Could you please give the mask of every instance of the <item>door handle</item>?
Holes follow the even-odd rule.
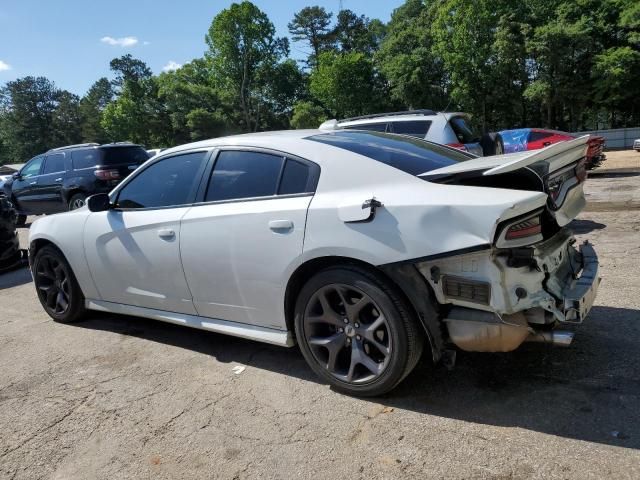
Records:
[[[175,238],[175,231],[172,229],[161,229],[157,231],[159,238],[167,239],[171,239]]]
[[[62,181],[62,177],[58,178],[57,178],[53,181],[57,182]]]
[[[32,181],[34,182],[30,182],[29,185],[33,185],[37,184],[37,181]]]
[[[290,220],[270,220],[269,223],[269,227],[272,231],[277,232],[281,232],[290,230],[294,228],[294,223]]]

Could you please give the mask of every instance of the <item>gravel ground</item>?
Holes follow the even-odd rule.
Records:
[[[399,388],[384,398],[364,400],[344,396],[317,382],[299,352],[137,318],[94,314],[85,322],[73,325],[56,324],[45,315],[36,298],[29,271],[24,269],[0,276],[0,470],[0,478],[24,479],[155,478],[388,478],[576,478],[640,478],[640,201],[640,169],[618,164],[593,175],[587,184],[590,206],[573,225],[581,238],[590,238],[600,255],[603,280],[595,308],[569,348],[563,350],[534,343],[509,354],[459,354],[452,372],[423,361]],[[236,366],[246,367],[240,374],[233,373]],[[20,229],[23,242],[28,231]]]

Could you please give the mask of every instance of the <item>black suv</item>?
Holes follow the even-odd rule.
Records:
[[[17,225],[25,224],[26,215],[53,214],[82,207],[87,197],[97,193],[109,192],[123,179],[150,157],[142,146],[128,143],[102,144],[81,144],[53,149],[30,160],[4,185],[6,196],[10,198],[18,212]]]

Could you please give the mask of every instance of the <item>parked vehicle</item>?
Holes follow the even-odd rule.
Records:
[[[129,143],[118,143],[101,145],[94,143],[89,143],[57,148],[35,157],[28,161],[4,186],[6,196],[11,199],[18,212],[18,225],[24,224],[27,215],[51,214],[76,209],[83,206],[87,197],[96,193],[108,192],[140,165],[148,159],[148,154],[141,146]]]
[[[298,343],[312,370],[339,390],[358,395],[379,395],[393,388],[414,368],[425,346],[434,361],[440,359],[450,343],[468,351],[510,351],[527,340],[569,344],[573,333],[553,329],[560,324],[582,322],[592,306],[599,283],[597,257],[591,244],[576,245],[568,224],[585,206],[584,192],[586,136],[538,151],[471,159],[466,153],[408,136],[353,130],[298,130],[217,138],[170,149],[148,161],[109,193],[90,196],[87,207],[35,221],[30,230],[30,261],[38,297],[46,313],[59,322],[80,320],[88,309],[139,316],[286,346]]]
[[[0,193],[0,273],[5,272],[16,267],[24,261],[23,250],[21,251],[19,247],[19,239],[15,228],[16,212],[13,206],[4,195]]]
[[[150,149],[146,150],[146,151],[150,158],[160,153],[165,150],[167,149],[165,148],[156,148],[154,149]]]
[[[437,143],[468,152],[478,156],[483,156],[483,149],[480,143],[480,136],[475,134],[470,124],[470,115],[460,112],[436,112],[432,110],[421,109],[408,111],[384,113],[354,117],[341,120],[330,120],[321,124],[320,129],[355,129],[407,135]]]
[[[496,145],[495,150],[496,154],[517,152],[541,149],[559,142],[572,140],[578,137],[573,134],[561,131],[533,128],[523,128],[521,129],[505,130],[498,132],[495,136]],[[603,152],[605,143],[605,139],[600,136],[590,135],[588,143],[589,146],[586,154],[587,162],[587,169],[593,169],[598,167],[606,158]]]
[[[633,149],[637,151],[638,152],[640,152],[640,139],[636,139],[634,142],[633,147]]]

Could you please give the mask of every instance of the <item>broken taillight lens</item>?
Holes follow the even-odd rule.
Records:
[[[586,181],[587,177],[587,162],[586,158],[583,158],[583,159],[579,161],[575,169],[575,174],[577,178],[579,183]]]
[[[509,226],[506,232],[505,237],[506,240],[514,240],[541,234],[541,225],[540,216],[536,215],[528,218]]]

